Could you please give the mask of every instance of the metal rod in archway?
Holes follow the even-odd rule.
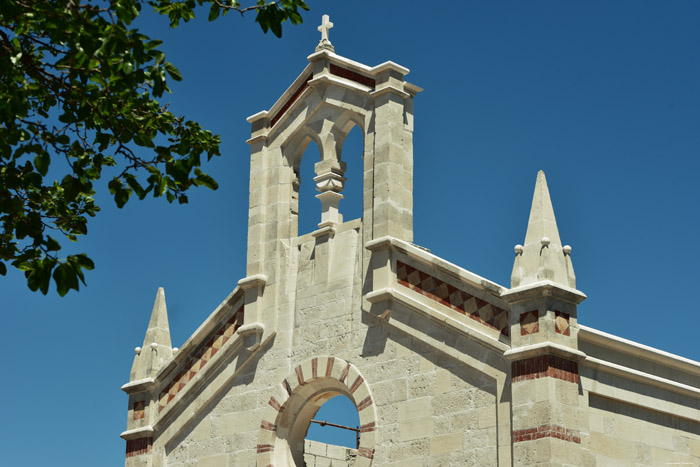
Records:
[[[310,423],[316,423],[322,426],[329,426],[348,430],[356,432],[356,439],[357,447],[359,450],[360,438],[360,430],[359,426],[357,427],[351,427],[328,422],[325,420],[321,421],[312,419]]]

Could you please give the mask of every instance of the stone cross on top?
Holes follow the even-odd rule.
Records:
[[[329,39],[329,30],[333,27],[333,23],[329,21],[329,15],[322,15],[322,24],[317,28],[321,33],[321,39],[315,50],[317,51],[324,50],[324,49],[333,52],[334,48],[331,43]]]

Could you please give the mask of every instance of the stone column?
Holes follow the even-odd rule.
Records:
[[[267,112],[262,111],[246,119],[252,124],[251,138],[247,141],[251,148],[251,156],[249,190],[248,238],[247,245],[247,265],[246,274],[250,276],[263,273],[263,257],[264,229],[266,216],[264,211],[266,202],[264,182],[265,178],[264,156],[265,156],[267,143],[265,135],[269,128],[269,120]]]
[[[319,228],[330,227],[334,226],[343,222],[343,217],[339,210],[339,203],[345,197],[340,193],[343,190],[346,179],[344,175],[346,168],[346,163],[333,159],[326,159],[315,164],[315,169],[317,176],[313,179],[316,183],[316,187],[320,194],[315,196],[322,202],[322,207],[321,222],[318,224]]]
[[[512,435],[514,466],[542,465],[592,465],[587,445],[588,419],[579,378],[578,364],[586,356],[577,349],[577,305],[586,297],[581,292],[547,281],[509,290],[502,298],[511,303],[511,349],[505,355],[511,362],[512,420],[513,431]]]
[[[373,138],[374,143],[373,192],[373,229],[372,238],[378,238],[389,235],[409,242],[413,241],[413,214],[412,191],[413,164],[412,143],[412,121],[410,117],[412,96],[404,90],[405,83],[404,76],[409,70],[388,61],[384,66],[378,67],[375,90],[371,93],[375,100]]]

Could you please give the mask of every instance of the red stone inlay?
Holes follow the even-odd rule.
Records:
[[[358,454],[363,457],[370,459],[373,459],[374,450],[367,448],[362,447],[358,448]]]
[[[376,429],[376,423],[374,422],[370,422],[360,427],[360,431],[361,433],[375,431]]]
[[[292,390],[290,385],[286,379],[283,382],[284,389],[285,389],[289,396],[293,395],[292,394]]]
[[[558,425],[542,425],[540,426],[513,431],[513,443],[539,439],[547,437],[551,437],[579,444],[581,443],[580,432],[576,430],[572,430]]]
[[[542,355],[512,362],[512,382],[516,382],[541,378],[544,377],[551,377],[574,383],[579,383],[578,363],[564,358],[552,355]]]
[[[299,385],[304,385],[305,383],[304,377],[303,375],[303,371],[300,365],[295,368],[295,373],[296,373]]]
[[[539,332],[539,315],[538,310],[533,310],[520,314],[520,322],[521,336],[537,333]]]
[[[350,388],[350,393],[353,394],[360,386],[364,380],[363,379],[361,376],[358,376]]]
[[[281,409],[281,405],[274,397],[271,397],[269,401],[269,405],[273,407],[276,411],[280,411]]]
[[[308,87],[308,83],[312,78],[314,74],[310,74],[303,82],[300,86],[276,114],[272,119],[270,126],[274,126],[276,123],[284,114],[299,97],[304,90]]]
[[[274,449],[274,445],[270,444],[258,444],[257,447],[257,453],[261,453],[268,452],[272,451]]]
[[[328,377],[332,376],[331,375],[334,364],[334,357],[329,357],[327,363],[326,372],[325,376]]]
[[[126,441],[126,458],[139,455],[151,453],[153,437],[142,437],[144,438],[131,439]]]
[[[341,375],[340,380],[341,382],[345,382],[345,380],[348,374],[350,368],[350,364],[348,363],[346,367],[344,369]]]
[[[465,315],[484,325],[497,330],[505,336],[509,336],[509,312],[444,282],[404,263],[397,261],[397,280],[400,284],[460,313]]]
[[[161,412],[165,407],[187,384],[195,376],[235,333],[238,328],[243,324],[244,314],[244,308],[242,305],[231,317],[228,321],[221,325],[211,338],[206,342],[202,348],[191,357],[186,365],[160,393],[158,412]]]
[[[133,420],[137,420],[145,418],[145,401],[137,401],[134,403],[133,416]]]
[[[267,421],[263,420],[261,423],[260,428],[265,429],[269,431],[275,431],[276,426],[273,424]]]
[[[371,396],[368,396],[360,402],[357,406],[357,408],[358,412],[372,405],[372,401]]]
[[[356,82],[369,87],[374,88],[376,84],[375,80],[360,74],[333,64],[330,64],[330,70],[331,74]]]
[[[315,379],[317,378],[317,374],[318,360],[317,358],[313,358],[311,364],[312,362],[312,378]]]
[[[569,317],[570,318],[569,314],[559,311],[555,311],[555,329],[556,333],[568,336],[570,335]]]

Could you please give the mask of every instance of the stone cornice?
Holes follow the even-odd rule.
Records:
[[[507,289],[496,283],[475,274],[443,259],[431,253],[425,249],[394,237],[387,236],[376,239],[370,240],[364,246],[371,251],[378,251],[389,248],[394,249],[422,263],[438,269],[442,272],[455,277],[459,280],[479,289],[485,290],[495,297],[500,297]]]
[[[508,351],[510,347],[496,339],[470,326],[463,322],[424,304],[393,288],[386,288],[370,292],[364,297],[371,303],[379,303],[385,301],[391,301],[405,306],[411,310],[419,312],[427,316],[437,323],[441,324],[475,340],[483,345],[500,353]],[[386,319],[390,317],[390,313],[383,313],[379,318]]]
[[[504,357],[512,361],[519,360],[539,355],[545,354],[558,356],[573,361],[580,362],[586,359],[587,357],[585,353],[553,342],[542,342],[540,343],[510,349],[504,353]]]
[[[696,399],[700,399],[700,388],[694,387],[644,372],[589,356],[582,363],[582,365],[589,368],[607,373],[633,381],[666,390],[672,392],[692,397]]]
[[[359,74],[369,79],[376,80],[380,74],[386,71],[392,71],[404,76],[409,73],[409,69],[390,61],[371,67],[339,55],[327,50],[321,50],[308,56],[309,63],[293,82],[268,110],[263,110],[248,117],[247,121],[254,125],[263,120],[247,141],[251,145],[271,137],[274,119],[284,116],[279,114],[284,108],[283,115],[288,115],[298,103],[304,100],[304,94],[309,91],[305,88],[300,95],[295,96],[309,78],[308,85],[309,89],[320,83],[337,85],[353,91],[365,94],[370,93],[372,88],[332,74],[326,65],[323,71],[314,73],[315,62],[326,59],[328,64],[341,67],[351,72]],[[414,96],[423,90],[420,86],[404,81],[402,77],[403,89],[391,85],[381,84],[370,94],[374,97],[390,92],[397,94],[404,98]],[[290,99],[295,100],[289,106]],[[286,104],[290,108],[285,108]]]
[[[143,379],[134,381],[124,384],[120,389],[128,394],[135,394],[141,392],[146,392],[151,390],[155,386],[156,380],[151,377]]]
[[[653,362],[666,367],[670,367],[687,373],[700,376],[700,363],[689,359],[654,348],[597,330],[580,324],[579,329],[578,338],[583,341],[592,343],[605,348],[624,353],[649,361]]]
[[[121,438],[126,440],[135,439],[146,437],[151,437],[154,435],[155,431],[152,426],[149,425],[147,426],[125,431],[120,434]]]
[[[244,278],[238,281],[238,286],[243,290],[247,290],[256,287],[264,287],[268,280],[268,276],[263,274],[256,274]]]
[[[584,293],[572,288],[567,287],[549,280],[545,280],[510,289],[502,293],[501,298],[512,304],[533,300],[544,297],[549,296],[559,299],[572,304],[577,305],[587,298]]]

